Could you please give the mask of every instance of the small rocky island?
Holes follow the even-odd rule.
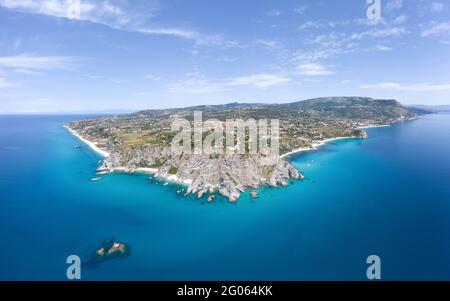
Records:
[[[303,179],[303,175],[286,160],[286,155],[299,150],[312,149],[324,141],[341,137],[368,138],[363,128],[378,125],[387,125],[416,118],[417,113],[403,106],[395,100],[380,100],[364,97],[332,97],[314,99],[285,104],[235,103],[224,105],[190,107],[186,108],[142,111],[133,114],[112,116],[74,121],[67,125],[69,129],[106,156],[97,170],[103,174],[107,172],[122,171],[128,172],[139,171],[149,172],[162,179],[187,185],[186,194],[195,194],[200,198],[209,194],[208,202],[215,200],[211,195],[218,193],[234,203],[245,190],[253,190],[265,185],[272,187],[287,186],[290,180]],[[177,133],[170,128],[174,121],[181,118],[193,122],[194,112],[201,112],[204,120],[217,120],[223,123],[230,119],[252,120],[277,119],[280,123],[279,147],[281,155],[267,165],[263,154],[192,154],[174,155],[171,149],[171,142]]]
[[[95,261],[103,261],[103,260],[112,258],[117,257],[126,257],[129,253],[128,247],[123,243],[117,242],[113,239],[108,239],[103,242],[103,246],[97,250],[96,249],[95,256]]]

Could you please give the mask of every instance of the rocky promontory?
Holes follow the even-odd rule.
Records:
[[[290,180],[303,179],[303,175],[291,164],[286,160],[287,155],[300,150],[313,149],[325,141],[344,137],[367,138],[367,134],[363,128],[372,126],[385,125],[416,118],[417,113],[403,106],[395,100],[379,100],[366,97],[328,97],[283,104],[233,103],[222,105],[143,111],[125,115],[109,116],[75,121],[66,126],[105,158],[99,168],[100,172],[123,171],[127,172],[140,171],[149,172],[162,179],[187,185],[184,194],[194,194],[200,197],[208,195],[211,202],[215,193],[219,193],[234,203],[244,190],[252,190],[265,185],[272,187],[287,186]],[[195,126],[195,112],[201,112],[204,120],[213,120],[223,125],[230,120],[258,121],[265,120],[276,121],[279,125],[279,153],[267,163],[267,154],[262,153],[250,154],[224,153],[219,154],[189,153],[174,155],[171,149],[171,143],[177,133],[171,130],[175,120],[181,119]],[[243,145],[251,140],[250,134],[245,134]],[[204,138],[211,130],[202,131]]]
[[[258,188],[262,185],[268,185],[272,187],[286,186],[288,180],[292,179],[296,180],[303,179],[303,175],[294,168],[289,162],[280,158],[272,165],[261,164],[263,159],[259,155],[250,156],[226,155],[212,159],[206,155],[189,155],[178,157],[171,156],[170,149],[154,148],[136,150],[131,160],[126,160],[124,155],[117,153],[112,153],[109,157],[104,159],[99,169],[112,171],[120,170],[129,172],[150,167],[154,169],[155,176],[187,185],[187,194],[195,194],[200,198],[207,194],[219,193],[227,198],[234,203],[247,188]]]

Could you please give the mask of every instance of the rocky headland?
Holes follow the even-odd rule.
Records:
[[[215,199],[210,196],[217,193],[229,199],[230,202],[236,202],[243,192],[250,189],[254,190],[264,185],[272,187],[287,186],[290,180],[300,180],[305,177],[291,164],[286,159],[290,153],[315,148],[323,142],[343,137],[368,138],[363,128],[380,125],[387,125],[397,122],[416,118],[417,114],[393,100],[379,100],[357,97],[337,97],[316,99],[286,104],[242,104],[236,103],[217,106],[204,106],[176,109],[141,111],[133,114],[105,117],[75,121],[67,125],[69,129],[97,150],[104,158],[99,167],[99,172],[134,172],[138,171],[151,173],[160,178],[186,185],[185,195],[194,194],[200,198],[209,194],[208,201]],[[171,123],[177,118],[184,118],[192,122],[193,111],[201,111],[205,120],[212,119],[224,122],[229,119],[276,119],[280,121],[279,156],[268,162],[265,154],[188,154],[174,155],[170,145],[175,133],[171,129]]]

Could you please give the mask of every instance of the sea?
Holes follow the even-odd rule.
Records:
[[[333,141],[315,150],[290,156],[288,160],[306,176],[305,181],[291,181],[288,188],[260,188],[258,199],[252,199],[247,191],[234,205],[219,197],[213,202],[177,194],[180,186],[165,183],[144,174],[111,174],[96,182],[91,182],[101,157],[67,131],[63,125],[73,120],[91,116],[59,115],[2,115],[0,121],[0,280],[66,280],[67,257],[74,254],[81,259],[81,280],[367,280],[368,256],[378,255],[382,280],[450,280],[450,114],[433,114],[391,126],[368,129],[369,139],[348,139]],[[96,250],[109,238],[125,244],[129,249],[128,257],[105,260],[94,265],[88,264]]]

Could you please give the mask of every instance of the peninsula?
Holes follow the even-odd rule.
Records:
[[[364,97],[327,97],[282,104],[244,103],[233,103],[221,105],[142,111],[136,113],[79,120],[65,126],[73,133],[96,150],[104,158],[99,167],[99,171],[108,172],[121,171],[130,172],[139,171],[151,173],[160,178],[187,185],[186,194],[196,194],[200,199],[203,195],[219,193],[231,201],[235,202],[245,190],[258,188],[262,185],[267,185],[272,187],[287,186],[290,179],[303,179],[303,175],[285,159],[290,155],[299,151],[312,149],[328,141],[343,138],[367,138],[365,127],[387,125],[416,118],[418,112],[403,106],[395,100],[380,100]],[[212,119],[225,123],[229,119],[279,120],[279,156],[271,165],[263,164],[263,154],[223,154],[219,155],[197,154],[186,154],[174,156],[171,150],[171,142],[177,133],[172,131],[171,124],[177,119],[181,118],[193,122],[193,112],[201,112],[205,120]]]

